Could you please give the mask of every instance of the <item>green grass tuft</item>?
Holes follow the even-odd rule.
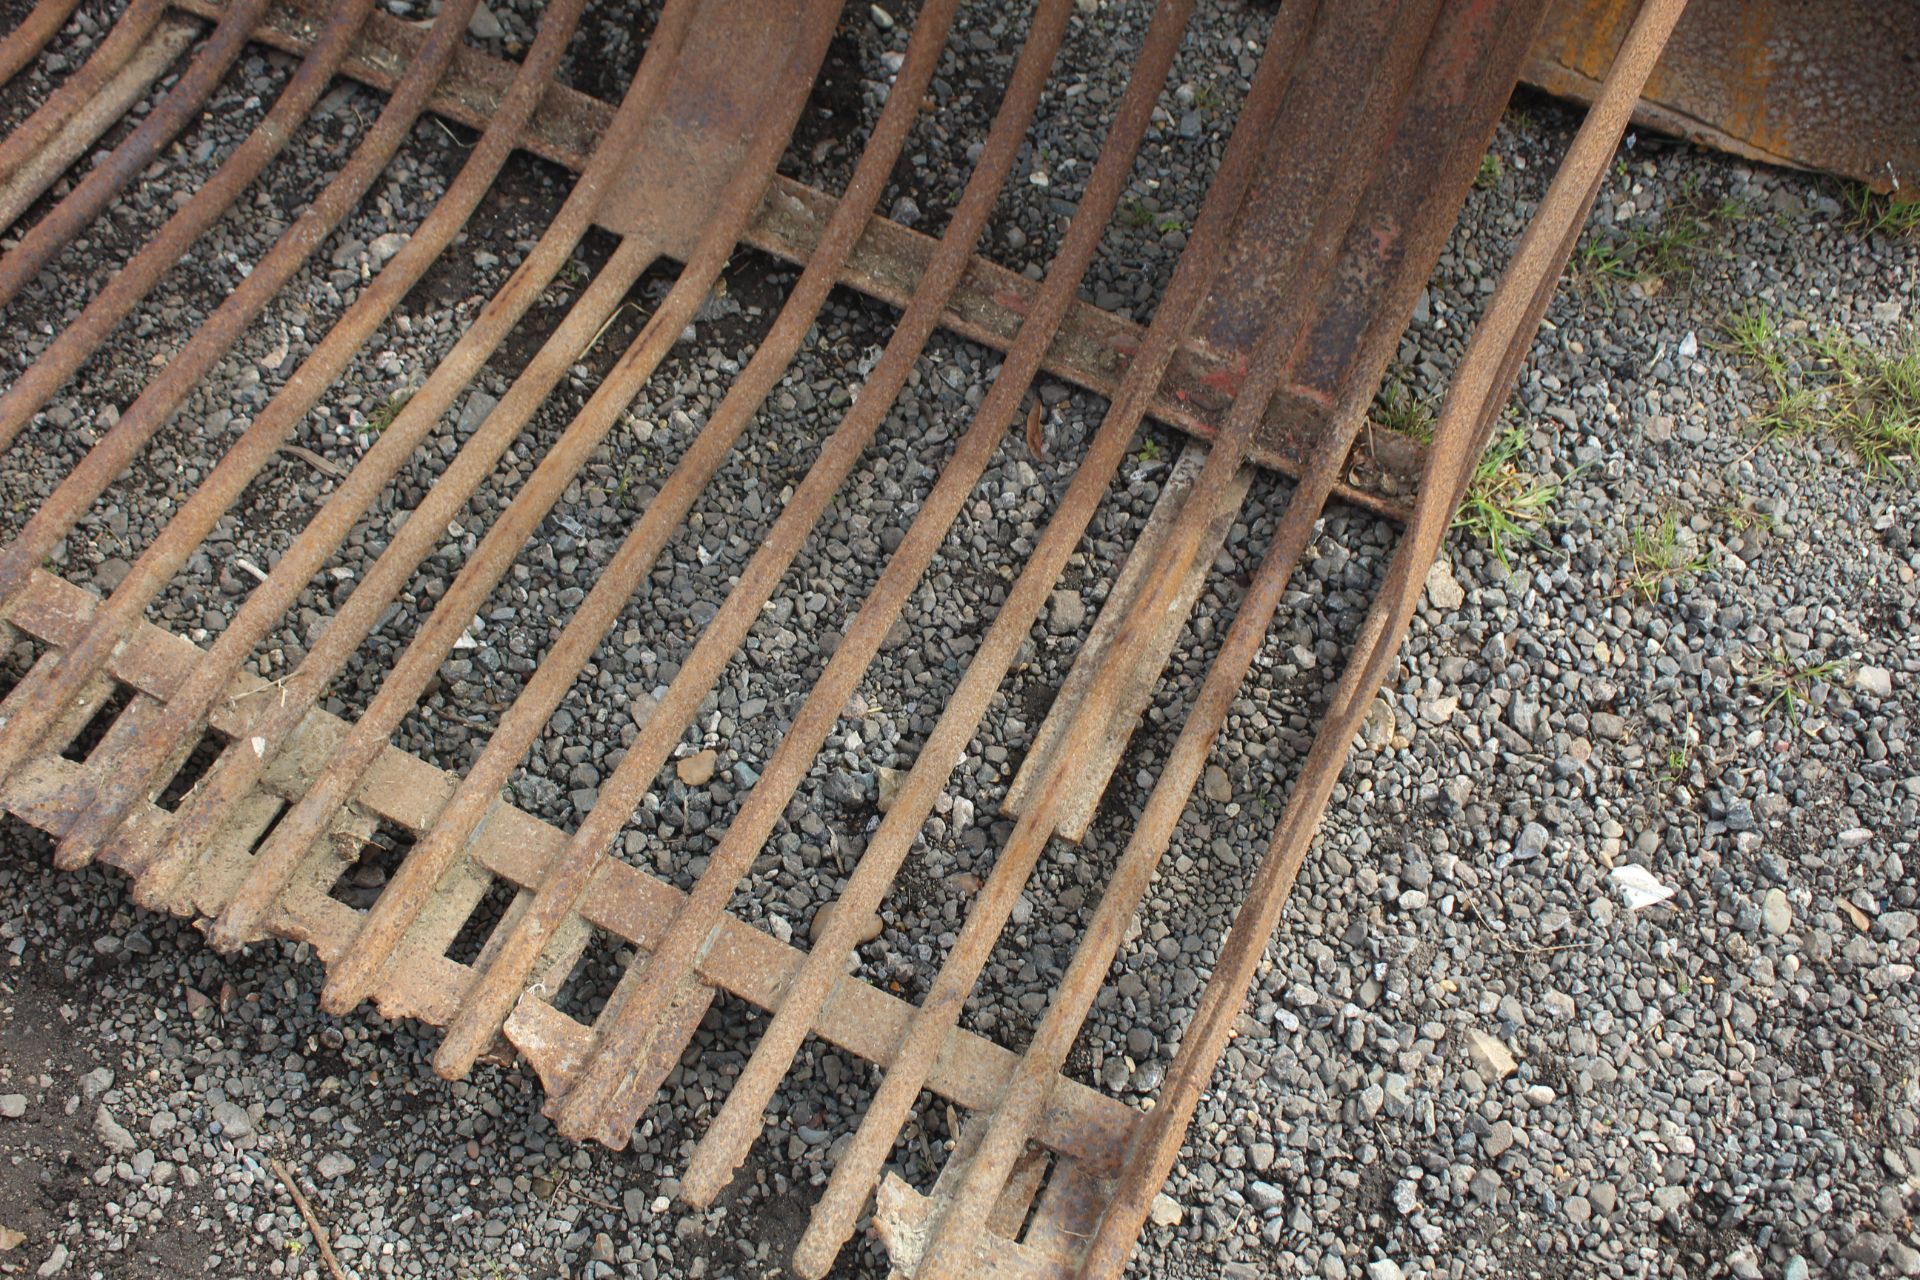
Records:
[[[393,393],[368,419],[367,429],[370,434],[377,435],[388,429],[412,397],[413,391],[409,389]]]
[[[1629,227],[1613,237],[1594,231],[1585,236],[1575,256],[1573,276],[1576,285],[1607,296],[1614,284],[1636,283],[1649,291],[1692,274],[1705,252],[1718,246],[1723,230],[1753,215],[1746,201],[1728,197],[1712,202],[1699,191],[1697,182],[1688,182],[1651,225]]]
[[[1529,431],[1518,423],[1491,443],[1479,462],[1454,525],[1485,542],[1504,568],[1511,572],[1510,548],[1516,544],[1540,542],[1542,526],[1549,520],[1562,490],[1559,481],[1543,480],[1521,470],[1517,463],[1528,445]]]
[[[1897,202],[1890,196],[1878,194],[1862,183],[1849,183],[1843,191],[1843,202],[1848,213],[1847,226],[1864,236],[1879,235],[1887,237],[1920,236],[1920,200]]]
[[[1727,348],[1761,371],[1771,398],[1754,423],[1769,438],[1801,437],[1823,432],[1847,445],[1874,475],[1899,474],[1913,478],[1920,453],[1920,337],[1910,333],[1891,353],[1884,353],[1833,330],[1800,338],[1788,333],[1765,307],[1754,303],[1722,321]]]
[[[1417,399],[1398,381],[1384,385],[1375,401],[1372,419],[1377,425],[1424,444],[1432,444],[1434,414],[1429,401]]]
[[[1776,707],[1783,707],[1790,723],[1797,725],[1817,683],[1824,683],[1842,674],[1848,665],[1844,659],[1814,663],[1798,663],[1788,657],[1783,648],[1775,646],[1751,681],[1756,693],[1768,696],[1762,714],[1770,715]]]
[[[1696,576],[1711,566],[1711,557],[1696,553],[1691,542],[1681,540],[1677,518],[1669,512],[1652,526],[1632,531],[1629,537],[1630,571],[1622,583],[1622,591],[1632,591],[1648,601],[1657,598],[1663,586],[1669,582],[1676,584]]]

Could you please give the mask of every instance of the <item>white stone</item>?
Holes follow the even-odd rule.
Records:
[[[1465,601],[1465,592],[1453,575],[1450,564],[1442,559],[1436,559],[1428,570],[1425,582],[1427,599],[1434,607],[1445,610],[1458,609]]]
[[[1881,699],[1891,698],[1893,693],[1892,674],[1888,668],[1862,666],[1855,672],[1854,683],[1859,689]]]
[[[1792,911],[1785,892],[1777,886],[1767,890],[1763,898],[1761,910],[1763,923],[1770,933],[1779,936],[1788,932],[1792,925]]]
[[[1517,1061],[1508,1046],[1498,1038],[1478,1029],[1469,1029],[1466,1036],[1470,1059],[1483,1076],[1492,1079],[1502,1079],[1517,1071]]]

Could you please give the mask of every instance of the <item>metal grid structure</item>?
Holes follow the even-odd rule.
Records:
[[[1076,299],[1165,85],[1193,0],[1160,0],[1066,237],[1040,280],[994,267],[974,251],[1026,135],[1073,13],[1072,0],[1041,0],[951,221],[936,240],[876,217],[874,211],[944,48],[958,0],[928,0],[857,168],[839,196],[775,173],[840,15],[835,0],[668,0],[629,90],[616,108],[554,81],[586,0],[553,0],[518,66],[491,60],[463,43],[475,0],[448,0],[425,30],[375,13],[370,0],[133,0],[90,59],[0,144],[0,222],[45,206],[0,257],[0,307],[48,265],[200,111],[247,41],[299,55],[298,67],[256,129],[0,396],[0,447],[30,448],[36,415],[180,257],[270,165],[337,76],[388,94],[342,169],[0,550],[0,620],[40,656],[0,705],[0,803],[54,837],[63,869],[98,861],[128,874],[144,906],[204,917],[214,946],[231,949],[270,934],[309,942],[329,969],[323,1002],[335,1012],[370,1000],[446,1030],[434,1064],[456,1078],[487,1053],[519,1053],[542,1079],[560,1133],[624,1146],[719,991],[773,1017],[682,1178],[682,1196],[711,1204],[761,1131],[767,1105],[808,1036],[819,1036],[883,1068],[884,1079],[833,1173],[793,1265],[823,1275],[870,1205],[900,1274],[1117,1275],[1167,1174],[1365,709],[1390,669],[1425,574],[1679,3],[1648,0],[1476,332],[1427,448],[1365,431],[1366,412],[1543,16],[1541,0],[1387,0],[1281,8],[1185,255],[1144,328]],[[1139,1111],[1062,1074],[1071,1048],[1328,502],[1347,501],[1404,522],[1384,585],[1160,1095]],[[1110,398],[1105,418],[824,925],[808,950],[738,922],[726,909],[1044,369]],[[837,647],[688,892],[609,854],[940,327],[1003,351],[1005,362]],[[836,284],[899,308],[891,340],[596,802],[570,835],[503,799],[507,782],[780,380]],[[476,760],[456,777],[396,749],[389,741],[509,566],[627,407],[646,387],[738,245],[750,245],[803,266],[774,323],[564,627]],[[146,622],[146,612],[399,302],[448,248],[518,147],[575,169],[572,193],[505,286],[491,298],[207,650]],[[1013,832],[917,1006],[846,973],[862,920],[880,906],[1147,416],[1210,442],[1175,471],[1008,794]],[[379,177],[423,112],[480,128],[479,140],[433,209],[195,488],[104,600],[40,566]],[[1297,487],[1044,1020],[1018,1054],[959,1026],[959,1016],[1041,853],[1055,839],[1080,840],[1260,464],[1291,473]],[[596,225],[619,245],[342,603],[302,662],[272,686],[245,671],[247,661]],[[656,262],[679,264],[671,289],[468,556],[360,716],[347,722],[322,707],[329,685],[628,292]],[[883,1168],[923,1088],[968,1116],[938,1183],[923,1195]],[[638,956],[592,1026],[561,1013],[548,996],[599,932],[630,942]],[[360,911],[328,895],[342,865],[389,822],[414,846],[372,906]],[[0,78],[31,64],[76,7],[47,0],[0,43]],[[41,199],[129,107],[184,59],[160,103],[51,204]],[[514,902],[470,964],[446,954],[450,942],[497,884]],[[221,749],[175,806],[156,803],[211,730]]]

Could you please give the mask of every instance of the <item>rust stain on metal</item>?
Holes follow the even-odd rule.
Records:
[[[166,273],[272,164],[331,83],[350,75],[389,95],[337,175],[0,550],[0,624],[43,649],[0,707],[0,804],[55,836],[58,864],[115,866],[129,875],[137,901],[210,920],[211,941],[228,949],[270,934],[310,943],[329,969],[322,1003],[335,1012],[372,1001],[447,1030],[434,1066],[463,1075],[483,1055],[524,1057],[548,1093],[547,1111],[565,1136],[626,1142],[722,992],[773,1015],[729,1095],[692,1153],[681,1195],[712,1204],[760,1134],[766,1107],[809,1035],[848,1049],[884,1073],[792,1259],[798,1273],[826,1275],[868,1205],[901,1273],[1046,1277],[1118,1275],[1161,1183],[1303,857],[1355,726],[1388,668],[1430,560],[1679,3],[1649,0],[1628,30],[1598,22],[1568,62],[1613,69],[1470,346],[1430,451],[1366,431],[1366,411],[1542,19],[1544,0],[1368,0],[1367,4],[1287,3],[1277,17],[1188,246],[1149,325],[1142,327],[1077,299],[1125,187],[1190,16],[1191,0],[1160,0],[1062,245],[1038,280],[999,268],[976,252],[1031,128],[1073,15],[1073,0],[1040,0],[962,196],[937,239],[874,213],[939,65],[957,0],[923,5],[885,106],[846,187],[837,197],[776,173],[840,15],[838,0],[668,0],[630,87],[616,107],[553,80],[588,0],[553,0],[517,67],[464,44],[475,0],[450,0],[424,30],[376,12],[369,0],[135,0],[92,57],[0,144],[0,222],[11,224],[75,166],[119,115],[184,58],[184,69],[153,110],[0,256],[1,307],[101,213],[195,114],[249,40],[296,52],[302,61],[258,128],[0,395],[0,446],[30,447],[35,417]],[[1391,571],[1162,1093],[1150,1114],[1078,1084],[1063,1073],[1075,1040],[1328,502],[1347,500],[1408,521]],[[727,911],[1043,373],[1052,372],[1110,398],[1077,468],[808,951],[747,926]],[[610,855],[630,818],[861,459],[938,328],[1006,353],[937,479],[691,889],[685,891]],[[577,679],[783,377],[834,286],[851,286],[900,308],[892,337],[572,835],[538,821],[501,797]],[[540,524],[656,370],[742,244],[804,266],[754,353],[459,778],[393,748],[389,740]],[[205,650],[146,622],[146,613],[416,283],[454,242],[516,148],[571,167],[573,192],[498,291]],[[1150,415],[1204,441],[1166,483],[1008,796],[1016,824],[917,1006],[847,975],[863,923],[881,906]],[[384,172],[426,111],[483,131],[434,207],[198,482],[105,600],[40,567]],[[1031,872],[1055,837],[1082,837],[1264,464],[1296,478],[1267,555],[1223,639],[1096,912],[1028,1048],[1018,1056],[958,1024]],[[284,679],[267,686],[244,667],[596,225],[619,243]],[[669,292],[464,560],[365,709],[350,722],[320,706],[354,652],[642,277],[658,261],[680,264]],[[927,1194],[881,1173],[923,1089],[967,1113],[945,1169]],[[589,1026],[551,998],[597,932],[617,936],[637,954],[604,1009]],[[349,859],[392,823],[415,839],[386,888],[364,911],[327,893]],[[30,64],[72,15],[73,0],[44,0],[0,43],[0,83]],[[447,956],[448,943],[497,884],[513,902],[470,964]],[[192,746],[216,731],[226,743],[176,809],[158,806]],[[104,708],[126,703],[79,760],[63,755]],[[1044,459],[1046,411],[1024,411],[1027,447]],[[1729,59],[1753,61],[1775,37],[1746,34]],[[1769,118],[1742,136],[1793,144]]]
[[[1826,171],[1868,183],[1878,191],[1920,188],[1920,6],[1876,0],[1829,0],[1818,5],[1779,0],[1692,0],[1643,88],[1633,119],[1644,126],[1763,162]],[[1553,6],[1522,74],[1527,81],[1555,95],[1593,103],[1639,8],[1632,0],[1570,0]]]

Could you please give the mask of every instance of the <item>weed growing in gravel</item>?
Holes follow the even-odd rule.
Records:
[[[1863,236],[1878,234],[1889,237],[1920,235],[1920,201],[1895,202],[1891,197],[1877,193],[1863,183],[1850,183],[1843,189],[1843,201],[1848,214],[1848,226]]]
[[[1713,508],[1710,515],[1715,522],[1726,526],[1736,533],[1757,527],[1774,530],[1777,524],[1774,517],[1753,507],[1743,496],[1738,502],[1722,503]]]
[[[1761,303],[1752,302],[1728,316],[1721,323],[1727,338],[1725,347],[1749,362],[1759,366],[1773,380],[1784,381],[1787,373],[1787,362],[1784,354],[1785,342],[1780,326],[1771,309]]]
[[[1497,187],[1504,175],[1504,166],[1497,154],[1490,151],[1482,157],[1474,182],[1475,187],[1482,189],[1491,189]]]
[[[1665,772],[1668,785],[1673,785],[1685,779],[1691,771],[1692,761],[1692,750],[1690,745],[1668,749],[1666,756],[1666,767]]]
[[[1710,568],[1711,558],[1703,554],[1696,554],[1691,542],[1680,539],[1677,518],[1668,512],[1652,526],[1634,530],[1629,534],[1629,549],[1633,567],[1621,586],[1621,590],[1635,592],[1648,601],[1657,598],[1663,586],[1669,582],[1677,584]]]
[[[367,428],[369,434],[378,435],[384,432],[394,421],[412,397],[413,391],[403,390],[390,395],[387,399],[369,418]]]
[[[1433,437],[1433,412],[1429,402],[1417,399],[1397,381],[1385,385],[1376,399],[1372,418],[1377,425],[1424,444],[1431,444]]]
[[[1849,446],[1874,474],[1896,471],[1912,476],[1914,459],[1920,455],[1920,338],[1910,334],[1895,352],[1886,355],[1843,334],[1830,331],[1799,339],[1787,333],[1765,306],[1753,304],[1722,321],[1728,348],[1762,371],[1772,398],[1755,423],[1769,437],[1801,436],[1824,430]]]
[[[1763,716],[1770,715],[1777,706],[1783,706],[1790,723],[1798,725],[1805,706],[1810,700],[1814,686],[1840,675],[1847,666],[1845,659],[1808,664],[1796,664],[1781,647],[1775,646],[1751,682],[1756,692],[1768,696],[1762,712]]]
[[[1901,349],[1888,356],[1843,335],[1829,333],[1813,340],[1817,373],[1825,382],[1827,427],[1843,438],[1873,471],[1908,470],[1920,451],[1920,340],[1910,334]]]
[[[1158,234],[1162,234],[1183,229],[1185,223],[1178,215],[1158,213],[1138,198],[1131,198],[1121,206],[1120,217],[1123,226],[1133,230],[1152,230]]]
[[[1712,203],[1699,191],[1697,182],[1684,183],[1680,195],[1666,205],[1653,225],[1629,227],[1615,239],[1591,234],[1583,242],[1575,261],[1574,282],[1606,296],[1615,283],[1638,283],[1647,292],[1691,274],[1701,255],[1716,242],[1723,229],[1752,215],[1747,202],[1727,197]]]
[[[1505,570],[1512,570],[1508,547],[1515,543],[1540,541],[1539,526],[1549,518],[1562,489],[1558,481],[1543,480],[1522,471],[1517,462],[1527,446],[1529,435],[1524,424],[1517,424],[1491,443],[1479,462],[1453,526],[1484,540]]]

